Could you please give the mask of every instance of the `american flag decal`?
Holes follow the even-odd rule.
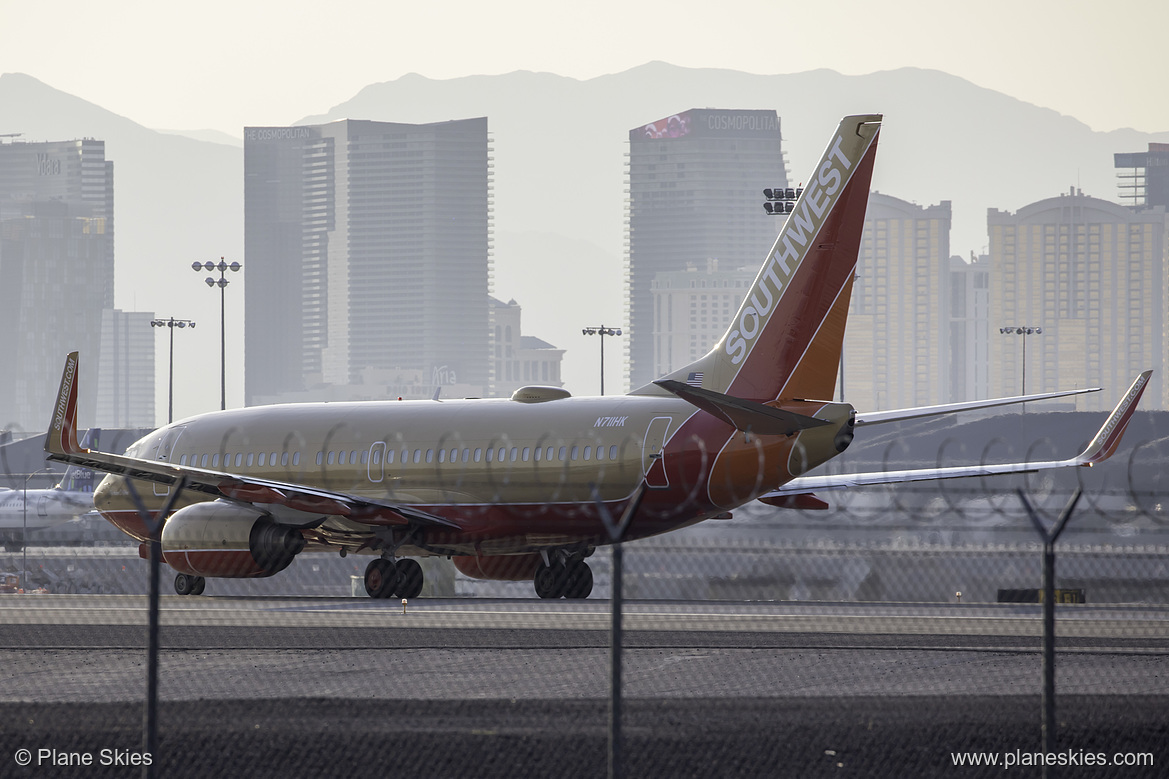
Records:
[[[686,383],[689,385],[701,388],[704,376],[704,372],[693,372],[688,375]]]

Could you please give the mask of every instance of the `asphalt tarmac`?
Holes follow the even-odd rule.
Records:
[[[425,776],[458,777],[605,776],[607,767],[610,615],[605,601],[416,600],[406,605],[357,599],[189,598],[162,597],[158,776]],[[985,751],[1018,756],[1040,750],[1040,609],[1029,605],[698,603],[633,601],[625,604],[623,749],[625,776],[977,776],[989,769],[954,766],[954,753]],[[0,597],[0,717],[0,776],[138,776],[142,768],[123,764],[141,749],[146,657],[144,596],[25,596]],[[1162,776],[1169,761],[1169,609],[1060,605],[1057,633],[1058,747],[1074,760],[1099,753],[1150,754],[1153,765],[1066,768],[1064,776]],[[35,765],[21,769],[15,759],[19,749],[30,749]],[[1005,776],[1039,776],[1033,768],[998,769]]]

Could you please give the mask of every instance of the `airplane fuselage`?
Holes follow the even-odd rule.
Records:
[[[783,406],[833,421],[831,425],[788,436],[748,436],[673,396],[627,395],[523,402],[507,399],[295,404],[216,412],[177,422],[148,435],[130,447],[126,455],[210,471],[303,485],[416,507],[454,522],[460,528],[432,528],[400,549],[403,554],[509,553],[577,543],[602,544],[607,538],[595,504],[598,499],[617,514],[644,478],[650,488],[626,538],[645,537],[722,514],[837,454],[837,433],[849,424],[852,408],[846,404],[800,401]],[[147,538],[119,477],[109,476],[96,489],[96,506],[109,520],[140,541]],[[314,530],[319,540],[361,551],[369,524],[333,515]],[[141,482],[137,486],[148,508],[158,508],[168,495],[168,486]],[[308,523],[313,517],[299,511],[281,521]],[[187,493],[178,507],[205,499],[197,494]]]

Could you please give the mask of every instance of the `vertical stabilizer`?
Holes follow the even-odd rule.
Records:
[[[69,492],[80,492],[93,493],[95,476],[92,469],[76,465],[69,465],[55,488]],[[89,428],[81,442],[81,449],[86,450],[96,449],[99,443],[101,428]]]
[[[846,319],[862,233],[880,125],[881,115],[845,116],[829,143],[739,309],[729,329],[711,351],[701,359],[663,378],[734,396],[763,402],[783,398],[832,399],[843,342]],[[662,391],[652,385],[635,390],[633,394],[648,394]]]

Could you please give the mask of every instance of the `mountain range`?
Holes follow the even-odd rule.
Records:
[[[658,62],[585,81],[532,71],[436,80],[413,74],[367,86],[346,102],[291,124],[319,123],[345,118],[421,123],[487,115],[494,143],[494,294],[524,306],[524,331],[566,349],[564,379],[574,393],[592,393],[596,385],[596,342],[578,334],[582,325],[620,324],[624,316],[624,260],[625,156],[629,129],[690,108],[774,109],[779,113],[791,181],[801,182],[844,113],[880,112],[885,118],[873,189],[923,205],[952,201],[951,255],[985,251],[987,208],[1013,210],[1077,186],[1090,196],[1117,200],[1113,153],[1145,150],[1149,142],[1169,142],[1169,132],[1150,134],[1127,129],[1099,133],[1072,117],[1029,104],[939,71],[906,68],[852,77],[827,70],[765,76],[715,69],[689,69]],[[117,302],[123,308],[205,320],[213,332],[219,302],[209,293],[191,293],[193,260],[243,259],[243,151],[237,140],[211,134],[153,130],[21,74],[0,75],[0,133],[20,133],[29,141],[93,137],[105,140],[107,158],[115,162]],[[189,392],[183,414],[216,408],[212,372],[180,363],[176,373],[176,414]],[[621,359],[608,355],[606,384],[623,386]],[[242,328],[241,315],[228,290],[228,329]],[[242,395],[239,368],[228,373],[229,401]],[[228,364],[242,365],[242,345],[229,338]],[[181,302],[183,310],[163,310]]]

